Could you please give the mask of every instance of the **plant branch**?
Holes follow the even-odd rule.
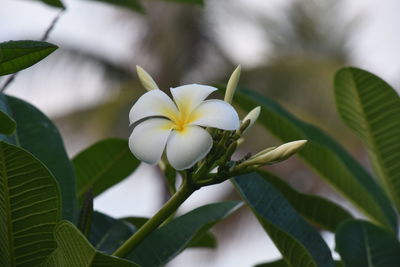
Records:
[[[164,205],[154,216],[150,219],[134,234],[113,253],[113,256],[125,257],[133,250],[150,234],[155,230],[176,211],[179,207],[195,190],[193,187],[188,186],[188,184],[184,182],[180,188]]]
[[[65,10],[66,9],[62,9],[51,22],[49,26],[48,26],[41,39],[39,40],[43,41],[46,41],[57,23]],[[14,81],[16,77],[19,72],[17,72],[8,77],[8,78],[4,83],[0,90],[0,92],[4,92],[10,84]]]

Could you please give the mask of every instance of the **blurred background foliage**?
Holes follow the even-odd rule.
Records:
[[[340,120],[335,107],[333,93],[333,77],[336,70],[352,63],[350,45],[351,37],[358,28],[359,17],[347,20],[340,16],[344,6],[344,1],[291,0],[279,10],[279,16],[260,13],[245,12],[240,5],[210,0],[204,5],[183,5],[166,1],[142,1],[144,14],[121,8],[112,8],[104,23],[108,25],[96,33],[109,41],[113,38],[110,28],[126,28],[125,33],[135,35],[123,57],[113,57],[90,44],[68,42],[59,36],[49,39],[61,47],[59,51],[38,68],[34,68],[28,73],[30,82],[40,79],[44,73],[50,77],[58,72],[63,74],[56,82],[71,87],[69,92],[79,103],[81,98],[91,98],[84,104],[75,106],[52,116],[63,135],[68,150],[71,155],[100,139],[112,136],[128,137],[129,133],[127,114],[134,101],[144,92],[134,72],[135,64],[141,65],[151,74],[161,88],[167,92],[169,88],[188,83],[199,83],[214,84],[226,82],[237,62],[221,43],[221,37],[215,29],[215,20],[222,11],[250,24],[257,29],[269,53],[260,55],[256,64],[243,68],[240,86],[257,91],[275,100],[299,117],[320,127],[342,143],[357,158],[365,163],[365,152],[361,145]],[[337,201],[343,201],[294,158],[282,164],[269,168],[301,191],[327,195]],[[242,153],[253,152],[279,143],[260,127],[255,127],[249,134],[248,140],[241,149]],[[230,234],[243,223],[248,223],[248,211],[243,210],[215,228],[218,238],[229,242]],[[222,199],[233,198],[234,189],[229,189],[216,198]],[[82,81],[91,75],[97,77],[97,81],[91,82]],[[98,89],[84,93],[87,83]],[[160,201],[169,197],[166,188]],[[74,11],[66,9],[65,16]],[[27,33],[25,39],[35,38]],[[13,95],[13,86],[7,91]]]

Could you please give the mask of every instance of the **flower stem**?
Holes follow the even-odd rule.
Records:
[[[179,190],[173,195],[155,215],[151,218],[134,234],[117,249],[112,256],[125,257],[134,249],[150,234],[160,226],[164,221],[168,219],[170,215],[174,213],[179,207],[195,190],[194,188],[190,187],[185,183],[183,183]]]

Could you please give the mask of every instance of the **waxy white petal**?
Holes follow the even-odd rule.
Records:
[[[156,89],[148,92],[141,96],[136,102],[131,109],[129,115],[130,125],[144,118],[152,116],[163,116],[173,120],[179,115],[178,109],[174,103],[167,94],[158,89]]]
[[[129,145],[130,149],[135,156],[142,161],[149,164],[156,164],[160,160],[169,136],[170,136],[173,125],[169,120],[160,118],[152,118],[140,123],[134,128],[132,133],[129,139]]]
[[[183,116],[184,117],[189,116],[192,111],[200,104],[213,92],[217,90],[217,88],[210,86],[196,84],[187,85],[181,86],[175,88],[171,88],[171,93],[174,99],[174,100]]]
[[[229,104],[223,101],[219,100],[206,100],[197,107],[193,112],[191,116],[194,120],[190,123],[193,125],[198,125],[206,127],[211,127],[220,129],[225,130],[235,130],[239,128],[240,124],[238,115],[234,108]]]
[[[213,143],[212,139],[210,135],[207,131],[200,127],[196,126],[188,126],[182,131],[174,131],[172,132],[168,141],[166,151],[168,160],[173,167],[177,170],[181,170],[189,168],[193,166],[197,162],[206,156],[211,149]]]

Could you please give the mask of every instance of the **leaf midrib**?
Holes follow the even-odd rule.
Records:
[[[15,253],[13,249],[14,245],[14,239],[12,234],[13,232],[13,226],[11,222],[12,220],[11,213],[11,209],[10,196],[8,190],[8,183],[6,166],[3,142],[0,142],[0,161],[2,162],[0,171],[2,172],[4,179],[4,185],[5,201],[9,204],[5,207],[7,215],[6,213],[7,218],[6,218],[8,226],[8,232],[7,230],[8,235],[10,259],[10,263],[12,263],[12,266],[16,266],[15,257]]]
[[[391,180],[388,174],[381,155],[381,151],[377,145],[376,141],[375,136],[372,131],[372,129],[366,118],[368,118],[368,115],[365,109],[361,98],[361,94],[358,89],[360,86],[356,81],[355,75],[350,68],[351,83],[353,84],[353,88],[355,88],[355,95],[358,101],[359,106],[361,111],[364,118],[363,123],[367,130],[367,137],[370,141],[366,140],[367,144],[367,147],[373,151],[376,151],[376,153],[373,153],[374,157],[379,161],[379,164],[373,164],[375,168],[379,168],[379,170],[383,175],[382,179],[381,179],[386,189],[390,194],[393,199],[398,203],[399,198],[394,187],[390,186]],[[371,161],[375,160],[370,156]],[[371,146],[368,145],[369,142]],[[379,173],[376,174],[379,176]]]
[[[44,49],[40,49],[35,51],[31,53],[27,53],[20,56],[16,57],[6,60],[2,60],[0,63],[1,64],[6,63],[10,63],[15,60],[17,60],[26,56],[30,55],[37,54],[46,50],[54,48],[51,46],[43,46],[45,47]],[[28,49],[26,48],[18,48],[21,49]]]

